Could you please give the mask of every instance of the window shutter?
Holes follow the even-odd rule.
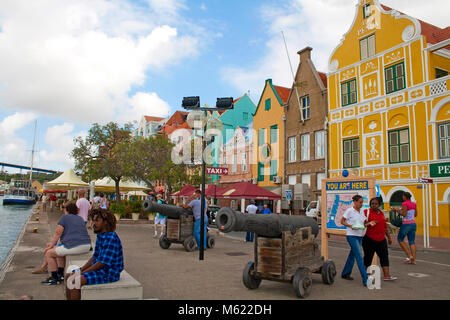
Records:
[[[373,35],[368,38],[368,55],[369,57],[374,56],[376,52],[375,51],[375,35]]]
[[[348,153],[344,155],[344,167],[350,167],[351,165],[351,155],[352,154]]]
[[[368,51],[367,38],[360,40],[360,49],[361,59],[366,59],[368,56]]]
[[[405,162],[409,161],[409,144],[405,144],[407,145],[402,145],[400,148],[400,161]]]
[[[390,161],[391,163],[395,163],[399,162],[398,151],[398,146],[391,146],[390,149]]]

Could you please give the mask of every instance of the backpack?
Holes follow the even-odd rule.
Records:
[[[403,217],[398,211],[390,210],[389,214],[390,222],[393,226],[400,228],[402,225],[403,221]]]

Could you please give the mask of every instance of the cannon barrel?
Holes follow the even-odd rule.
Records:
[[[215,222],[219,230],[226,233],[233,231],[242,231],[253,232],[260,236],[271,237],[280,237],[283,230],[295,233],[297,229],[305,227],[311,227],[313,236],[317,236],[319,230],[317,222],[313,218],[305,216],[294,216],[282,214],[243,214],[239,211],[235,211],[228,207],[224,207],[219,210],[216,216]]]
[[[161,204],[156,202],[153,202],[148,199],[144,201],[143,206],[144,211],[151,212],[157,212],[161,214],[170,218],[179,219],[181,215],[193,215],[192,210],[185,209],[185,208],[172,205],[165,204]]]

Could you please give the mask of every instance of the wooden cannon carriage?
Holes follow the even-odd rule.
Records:
[[[249,289],[257,289],[262,280],[267,280],[292,283],[296,295],[301,298],[307,297],[312,289],[312,273],[321,274],[323,283],[333,284],[336,274],[336,267],[332,260],[325,261],[315,240],[318,230],[316,223],[313,218],[306,217],[278,215],[245,215],[227,208],[222,208],[215,219],[219,230],[226,232],[235,231],[242,231],[255,232],[254,255],[254,261],[248,262],[243,271],[243,285]]]
[[[157,212],[167,217],[165,227],[164,234],[162,234],[159,240],[159,244],[162,249],[168,249],[171,245],[173,243],[183,244],[186,251],[190,252],[194,251],[196,247],[196,243],[194,235],[194,223],[192,211],[187,209],[171,205],[164,204],[160,204],[146,200],[143,205],[144,211]],[[215,244],[215,237],[207,234],[206,243],[207,241],[207,248],[213,248]]]

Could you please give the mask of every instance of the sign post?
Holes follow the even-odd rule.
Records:
[[[338,178],[322,179],[322,217],[321,244],[322,255],[326,261],[328,258],[328,235],[331,234],[345,236],[346,234],[346,227],[341,224],[342,216],[346,209],[353,205],[352,197],[358,194],[363,197],[363,205],[362,209],[369,208],[369,203],[370,199],[376,196],[375,185],[376,179],[372,177],[356,177],[346,178],[342,177]]]
[[[423,226],[424,240],[424,248],[429,248],[430,246],[429,232],[430,218],[431,213],[429,208],[428,206],[430,199],[431,195],[430,197],[429,192],[430,187],[429,185],[433,183],[433,179],[422,177],[423,178],[419,178],[418,183],[422,183],[422,196],[424,205],[423,206],[423,222],[424,228]]]

